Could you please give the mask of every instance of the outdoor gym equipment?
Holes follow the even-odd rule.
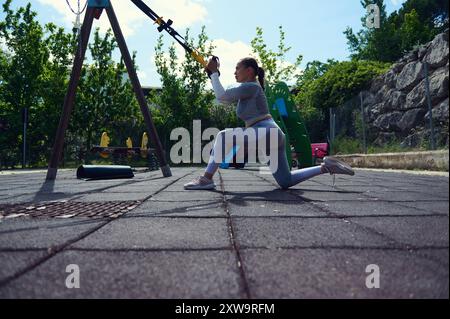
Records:
[[[82,25],[79,39],[78,48],[76,52],[69,84],[68,90],[65,97],[63,109],[49,163],[46,180],[55,180],[64,145],[65,133],[68,127],[71,113],[73,108],[76,92],[78,86],[89,39],[93,24],[94,18],[99,19],[104,9],[108,17],[123,58],[125,64],[139,105],[151,139],[155,146],[155,151],[160,164],[161,170],[164,177],[168,177],[172,176],[171,170],[169,165],[150,112],[139,80],[135,69],[121,29],[114,10],[110,0],[88,0],[85,17]],[[165,28],[166,23],[161,19],[159,24]]]
[[[141,0],[131,0],[135,5],[158,25],[157,31],[161,32],[165,30],[168,34],[174,38],[176,42],[180,44],[194,59],[206,68],[208,63],[202,55],[197,49],[191,47],[183,37],[172,27],[173,22],[170,18],[167,22],[161,17],[157,15],[154,11]],[[219,58],[215,56],[211,57],[218,62]],[[207,70],[209,76],[211,76],[211,71]],[[220,70],[219,73],[220,76]]]
[[[293,152],[300,168],[312,167],[314,164],[310,139],[303,119],[296,109],[293,99],[288,86],[285,82],[280,82],[272,87],[267,87],[266,91],[266,95],[271,114],[278,125],[283,131],[286,136],[286,153],[290,167],[293,165]]]

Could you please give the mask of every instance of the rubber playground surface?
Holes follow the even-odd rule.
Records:
[[[357,170],[355,177],[337,176],[334,189],[331,176],[323,175],[307,181],[287,191],[280,190],[271,175],[261,174],[257,166],[242,170],[222,170],[215,178],[217,191],[184,191],[182,185],[202,173],[202,168],[172,168],[173,177],[163,179],[160,171],[137,173],[134,179],[95,181],[76,180],[74,170],[60,171],[56,181],[44,183],[45,172],[0,175],[0,298],[221,298],[225,299],[256,298],[449,298],[449,176],[441,176],[367,170]],[[67,284],[71,264],[78,268],[79,288],[71,289]],[[374,281],[368,280],[372,274],[371,269],[378,269],[378,278]],[[368,282],[378,282],[379,288],[368,288]]]

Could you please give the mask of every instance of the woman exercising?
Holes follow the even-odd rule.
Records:
[[[289,167],[285,151],[285,135],[270,115],[268,105],[264,92],[265,82],[264,84],[265,71],[259,67],[257,61],[252,58],[244,58],[236,65],[235,77],[240,86],[231,89],[225,90],[219,80],[218,65],[217,60],[211,59],[208,63],[207,68],[210,72],[213,89],[217,100],[222,103],[230,103],[237,102],[237,116],[245,122],[246,126],[245,130],[239,129],[230,129],[222,131],[217,135],[205,174],[184,185],[185,190],[210,190],[216,187],[213,178],[225,156],[218,158],[217,154],[228,154],[234,146],[233,138],[229,138],[230,134],[239,135],[244,135],[238,144],[240,155],[255,145],[259,151],[262,144],[266,143],[268,152],[270,169],[275,179],[282,189],[286,189],[311,178],[323,174],[344,174],[353,176],[355,173],[349,165],[332,157],[325,157],[322,165],[293,171]],[[276,133],[275,140],[272,136]],[[245,141],[243,146],[239,144]]]

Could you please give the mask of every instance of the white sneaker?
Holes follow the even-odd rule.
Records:
[[[351,176],[355,175],[355,173],[351,167],[347,164],[344,162],[332,157],[325,157],[322,166],[326,171],[332,175],[338,174],[351,175]]]
[[[184,187],[185,190],[211,190],[216,188],[214,181],[207,178],[203,176],[200,176],[195,179],[189,183],[185,184]]]

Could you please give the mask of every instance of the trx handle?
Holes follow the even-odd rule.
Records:
[[[216,61],[218,63],[220,62],[219,58],[217,56],[213,56],[212,59]],[[208,69],[206,70],[209,78],[211,78],[212,72]],[[218,73],[220,77],[220,72],[218,69]]]

